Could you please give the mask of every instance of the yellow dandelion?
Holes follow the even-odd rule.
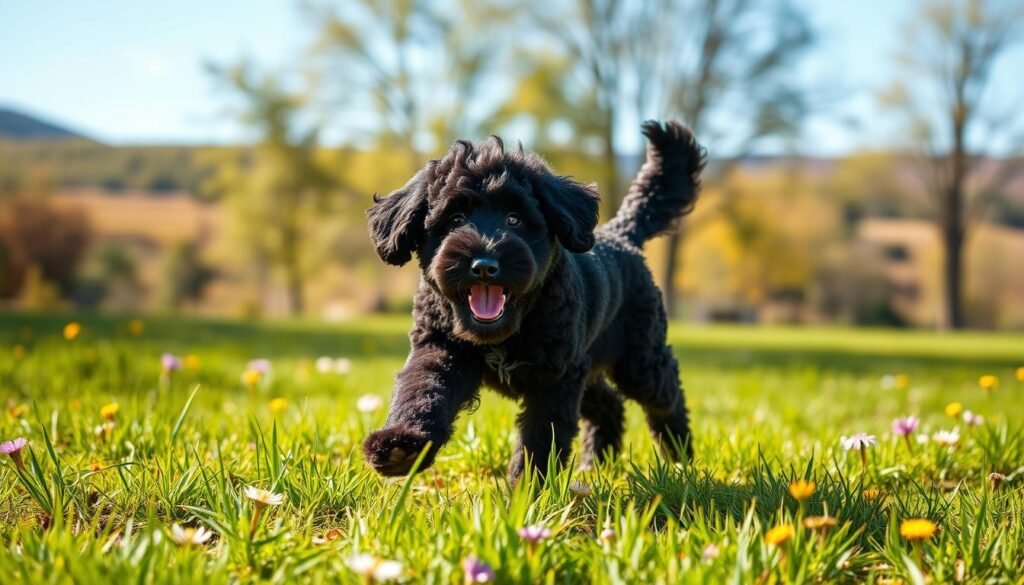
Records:
[[[185,368],[190,371],[195,371],[199,369],[201,364],[201,360],[198,356],[190,354],[185,356],[183,362]]]
[[[21,404],[19,405],[9,406],[7,410],[9,415],[13,418],[19,419],[23,417],[28,414],[29,410],[29,406],[25,404]]]
[[[14,346],[12,350],[13,356],[15,360],[21,360],[25,355],[25,347],[19,344]]]
[[[263,375],[259,370],[253,369],[249,369],[244,372],[242,376],[242,380],[247,386],[252,387],[256,386],[262,379]]]
[[[979,386],[986,391],[990,391],[995,389],[998,385],[999,381],[998,377],[994,375],[987,374],[981,376],[978,381]]]
[[[287,410],[289,404],[287,399],[279,397],[271,400],[269,404],[269,409],[271,413],[276,415],[282,413]]]
[[[145,327],[144,322],[139,319],[132,319],[128,324],[128,329],[130,333],[134,336],[140,336],[144,333]]]
[[[805,480],[796,480],[789,484],[789,492],[792,497],[798,501],[803,501],[811,497],[816,492],[816,482]]]
[[[825,515],[823,516],[809,516],[803,519],[803,526],[811,530],[827,530],[837,525],[837,518]]]
[[[82,326],[77,322],[68,322],[63,329],[63,336],[67,341],[72,341],[78,337],[81,332]]]
[[[960,416],[963,411],[963,407],[962,403],[958,402],[953,402],[946,405],[945,410],[946,415],[952,418],[956,418]]]
[[[898,389],[903,390],[909,387],[909,376],[905,374],[901,373],[894,376],[894,386]]]
[[[771,529],[766,533],[764,538],[766,543],[770,545],[778,546],[789,540],[794,535],[794,527],[790,524],[782,524]]]
[[[937,525],[929,520],[925,519],[910,519],[902,522],[900,526],[900,535],[904,538],[911,541],[920,540],[927,540],[934,536],[938,529]]]
[[[115,402],[101,406],[100,413],[103,418],[109,421],[113,421],[116,417],[119,410],[119,404]]]
[[[1016,373],[1015,374],[1017,381],[1024,382],[1024,366],[1023,366],[1016,369]]]

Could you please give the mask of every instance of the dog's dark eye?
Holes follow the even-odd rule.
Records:
[[[520,217],[516,213],[512,213],[507,216],[506,221],[507,225],[511,227],[516,227],[520,225],[522,221]]]
[[[461,213],[457,213],[452,216],[450,220],[450,224],[455,227],[460,226],[464,224],[466,219],[465,215]]]

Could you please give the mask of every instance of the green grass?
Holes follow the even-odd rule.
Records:
[[[14,583],[361,582],[348,563],[361,552],[400,562],[404,582],[463,583],[462,560],[473,555],[494,568],[497,582],[719,583],[724,582],[1022,582],[1024,578],[1024,383],[1015,380],[1015,368],[1024,365],[1024,336],[973,333],[952,335],[882,331],[674,327],[671,338],[681,363],[695,431],[695,460],[687,467],[658,460],[637,407],[630,405],[626,453],[617,460],[587,473],[566,471],[510,489],[503,476],[513,443],[515,405],[485,391],[480,409],[461,420],[456,436],[429,471],[407,480],[382,480],[361,459],[360,440],[383,421],[384,410],[362,414],[354,405],[364,393],[386,398],[407,350],[405,318],[374,318],[336,325],[301,323],[246,324],[192,319],[147,319],[141,336],[130,334],[126,319],[81,315],[82,333],[72,342],[60,333],[71,316],[0,315],[0,439],[27,437],[26,472],[18,474],[10,457],[0,460],[0,576]],[[960,427],[956,447],[902,442],[888,430],[893,417],[920,415],[922,434]],[[909,518],[928,518],[940,527],[935,536],[915,545],[899,536],[900,523]],[[173,524],[208,527],[215,535],[203,546],[181,547],[170,538]],[[253,527],[253,504],[242,492],[251,485],[283,494],[283,504],[266,508]],[[867,451],[867,465],[840,445],[840,437],[858,432],[876,434],[880,444]],[[249,358],[270,358],[273,374],[251,390],[240,379]],[[198,356],[199,368],[161,376],[161,353]],[[318,373],[312,362],[321,355],[350,357],[353,366],[347,375]],[[943,413],[950,401],[985,416],[985,425],[969,427]],[[801,505],[787,493],[797,477],[816,481],[817,492]],[[533,546],[518,537],[518,528],[535,523],[551,529],[551,537]],[[838,524],[825,534],[801,526],[802,517],[828,513]],[[794,524],[793,537],[777,546],[765,541],[771,527]],[[998,375],[1001,384],[989,396],[977,386],[980,374]],[[114,421],[105,427],[99,409],[110,402],[120,405]],[[273,414],[268,406],[274,398],[287,398],[287,409]],[[592,492],[580,498],[569,483],[582,481]],[[987,479],[993,471],[1008,476],[996,489]]]

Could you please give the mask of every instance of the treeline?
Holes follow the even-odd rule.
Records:
[[[166,146],[142,146],[114,147],[84,140],[62,141],[0,141],[0,195],[25,191],[35,182],[46,181],[54,188],[96,187],[109,191],[142,190],[156,193],[183,192],[198,194],[203,180],[211,171],[210,165],[202,162],[209,159],[210,151],[221,150],[215,147]]]
[[[0,196],[36,191],[43,186],[47,192],[71,188],[95,188],[110,192],[141,191],[157,196],[166,193],[186,193],[198,198],[208,198],[211,179],[226,157],[246,161],[249,149],[242,147],[202,146],[111,146],[84,140],[0,141]],[[919,218],[925,215],[914,198],[905,196],[910,186],[893,184],[891,176],[912,174],[915,161],[896,155],[854,155],[859,162],[845,165],[843,159],[819,160],[815,164],[843,169],[853,168],[866,174],[847,178],[847,182],[861,182],[868,175],[874,176],[875,187],[865,186],[856,197],[842,201],[851,224],[866,217]],[[366,167],[390,169],[402,167],[406,154],[385,149],[359,150],[351,147],[319,148],[333,165],[339,184],[350,187],[352,196],[361,197],[396,186],[389,183],[374,183],[382,178],[377,173],[365,173]],[[586,180],[593,180],[604,174],[601,157],[544,144],[539,150],[555,168]],[[992,223],[1024,230],[1024,193],[1014,193],[1007,197],[993,197],[986,220]],[[758,157],[747,160],[726,161],[733,168],[768,169],[783,170],[810,167],[794,157]],[[1001,174],[1004,168],[1024,168],[1024,158],[983,160]],[[639,162],[638,157],[621,157],[616,165],[628,175]],[[715,160],[711,165],[720,167],[724,162]]]

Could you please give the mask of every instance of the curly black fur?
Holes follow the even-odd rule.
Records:
[[[664,127],[656,121],[647,121],[642,126],[642,132],[648,139],[646,161],[635,178],[615,218],[603,226],[603,230],[622,235],[635,245],[640,246],[646,241],[671,229],[676,221],[693,210],[699,194],[700,175],[706,163],[706,152],[689,129],[684,126],[670,122]]]
[[[499,138],[477,145],[459,140],[444,158],[431,161],[402,188],[375,202],[368,215],[372,243],[383,261],[401,266],[417,254],[423,279],[414,300],[412,350],[405,367],[398,373],[386,426],[367,437],[364,448],[368,462],[382,475],[406,475],[419,454],[426,450],[423,468],[430,466],[440,447],[450,440],[457,415],[475,403],[482,384],[523,403],[517,422],[520,437],[508,473],[515,482],[529,461],[541,470],[552,450],[565,462],[582,418],[584,422],[583,463],[616,453],[620,447],[624,421],[623,396],[641,403],[651,431],[667,457],[679,458],[691,454],[688,418],[675,360],[665,341],[667,322],[660,296],[642,256],[642,244],[694,208],[706,155],[687,127],[675,122],[646,122],[642,128],[649,141],[646,161],[615,219],[597,230],[598,197],[593,188],[553,174],[541,157],[518,148],[507,152]]]

